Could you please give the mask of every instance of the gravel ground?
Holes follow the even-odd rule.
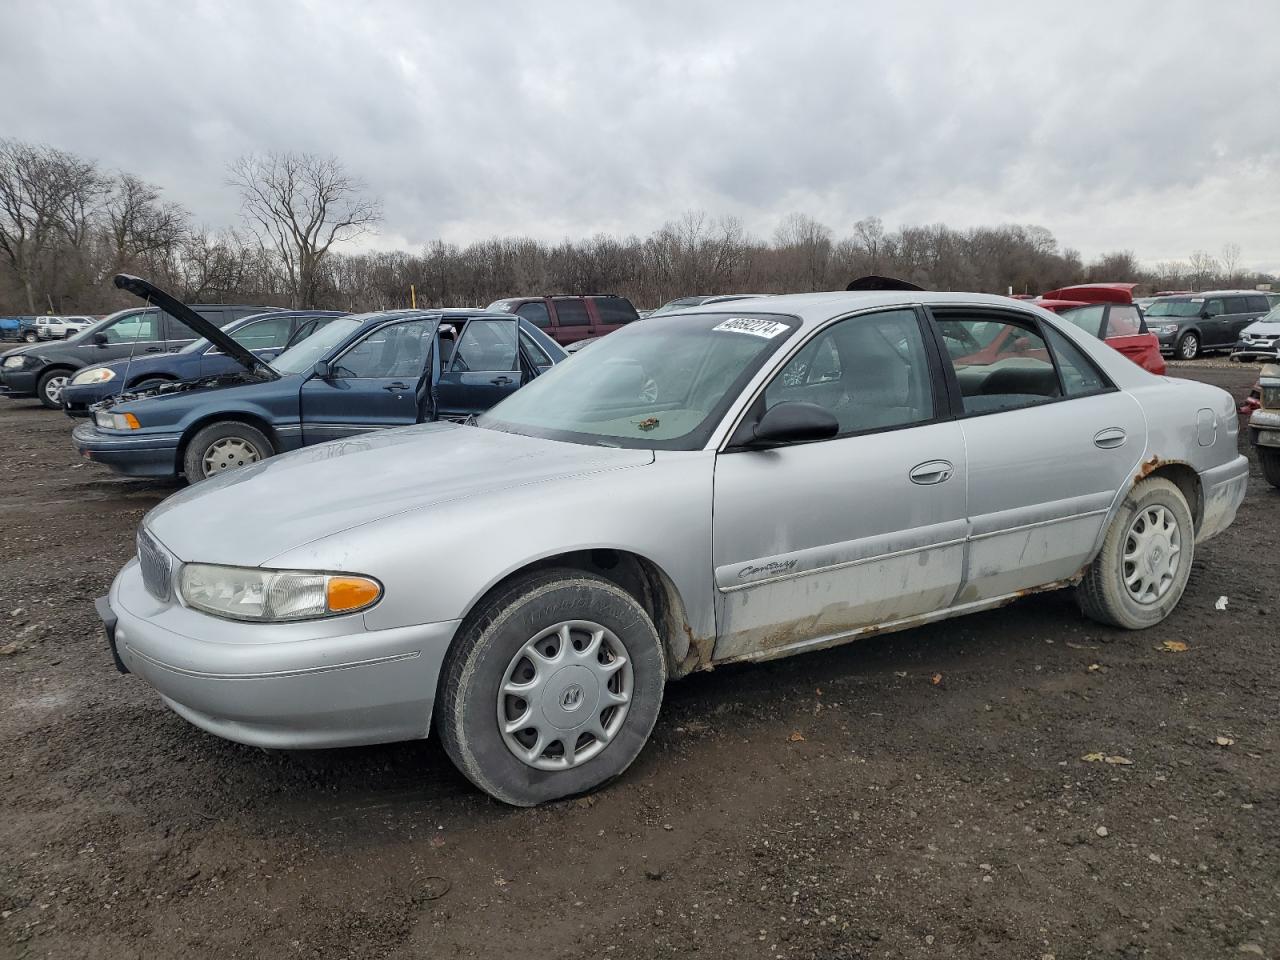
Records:
[[[1256,473],[1235,526],[1200,550],[1184,601],[1166,623],[1139,635],[1103,628],[1081,618],[1068,594],[1040,595],[1003,609],[771,664],[720,669],[673,684],[651,743],[627,775],[595,796],[527,811],[501,807],[470,788],[433,742],[311,753],[268,753],[206,736],[169,712],[141,681],[114,673],[91,604],[128,556],[139,517],[173,488],[118,478],[75,459],[66,419],[27,402],[0,401],[6,455],[0,466],[0,733],[10,745],[0,778],[0,957],[574,957],[855,958],[1280,957],[1280,763],[1277,635],[1280,495]],[[1171,364],[1171,368],[1244,395],[1256,376],[1255,365]]]

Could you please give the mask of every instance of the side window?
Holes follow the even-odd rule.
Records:
[[[292,321],[286,317],[279,317],[252,322],[230,334],[233,340],[251,350],[275,349],[283,346],[288,340]]]
[[[558,326],[588,326],[590,321],[585,305],[581,299],[558,299],[554,301],[557,317]]]
[[[1220,315],[1224,313],[1224,303],[1222,298],[1214,298],[1206,301],[1203,308],[1211,317]]]
[[[519,332],[520,341],[526,353],[535,366],[541,368],[552,366],[552,361],[543,348],[525,330]]]
[[[516,369],[517,350],[516,341],[516,323],[508,320],[482,320],[476,319],[467,324],[453,354],[452,370],[456,372],[475,371],[510,371]]]
[[[1093,337],[1102,337],[1101,330],[1105,305],[1089,305],[1070,309],[1062,311],[1059,316],[1068,321]]]
[[[916,313],[912,310],[895,310],[841,320],[817,335],[780,372],[764,391],[765,409],[785,401],[807,401],[824,407],[837,416],[842,434],[910,425],[933,419],[934,403],[928,362]]]
[[[1047,336],[1057,362],[1066,396],[1078,396],[1098,392],[1106,389],[1110,386],[1093,364],[1076,345],[1072,343],[1064,336],[1056,331],[1046,327]]]
[[[1268,311],[1268,302],[1265,296],[1259,295],[1252,295],[1246,298],[1246,311],[1264,313]]]
[[[965,415],[989,413],[1029,406],[1062,396],[1060,385],[1044,339],[1029,326],[1011,322],[993,321],[1000,329],[985,347],[964,354],[951,344],[978,343],[976,332],[989,333],[990,319],[979,320],[939,311],[936,321],[946,343],[961,392]]]
[[[622,297],[594,297],[593,302],[602,324],[626,324],[638,319],[638,314],[630,301]]]
[[[1141,322],[1137,307],[1130,305],[1113,305],[1110,309],[1107,324],[1106,336],[1110,337],[1127,336],[1133,336],[1141,333]]]
[[[154,310],[124,317],[101,332],[105,334],[109,343],[151,342],[163,339],[160,332],[160,314]],[[189,331],[189,337],[194,338],[194,333]]]
[[[336,361],[333,371],[334,377],[361,379],[381,379],[400,378],[417,380],[423,373],[430,343],[430,336],[436,324],[425,320],[414,320],[377,328]]]
[[[535,301],[523,304],[516,310],[516,314],[526,319],[541,329],[545,329],[551,325],[548,309],[543,301]]]

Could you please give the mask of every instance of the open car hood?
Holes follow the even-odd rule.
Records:
[[[240,363],[248,372],[260,374],[270,379],[278,379],[279,374],[249,350],[226,334],[215,324],[204,318],[183,303],[144,279],[126,274],[118,274],[113,278],[114,285],[135,295],[151,304],[160,308],[218,347],[223,353]]]

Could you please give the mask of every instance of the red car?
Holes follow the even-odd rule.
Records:
[[[1133,302],[1132,291],[1138,285],[1130,283],[1095,283],[1066,287],[1046,292],[1036,304],[1058,314],[1090,334],[1101,339],[1151,373],[1161,375],[1166,373],[1166,363],[1160,353],[1158,339],[1148,331],[1140,310]]]

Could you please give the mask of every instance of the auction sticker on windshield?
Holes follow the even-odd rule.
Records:
[[[727,320],[714,327],[712,331],[739,332],[770,339],[787,330],[789,325],[774,321],[738,317]]]

